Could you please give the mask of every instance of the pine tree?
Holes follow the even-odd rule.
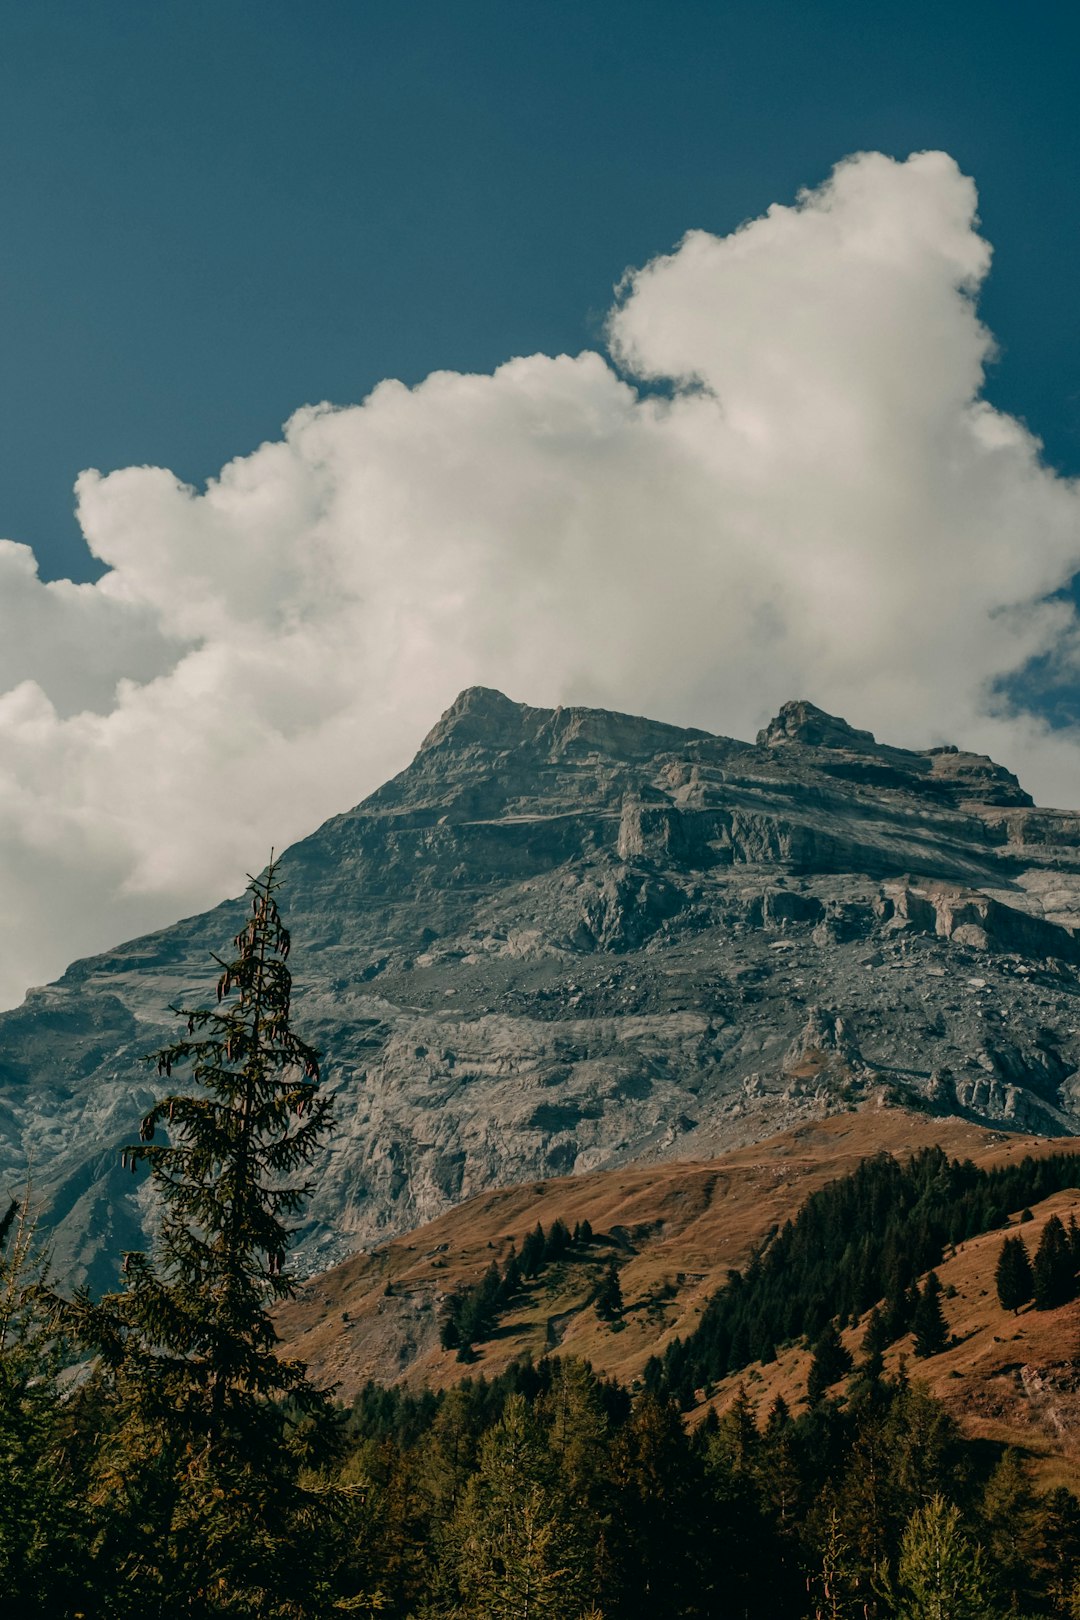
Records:
[[[1033,1297],[1033,1277],[1031,1263],[1026,1246],[1020,1235],[1004,1238],[999,1255],[995,1275],[997,1295],[1002,1308],[1016,1312]]]
[[[536,1225],[526,1236],[521,1247],[521,1267],[523,1276],[530,1279],[538,1276],[543,1266],[545,1257],[545,1234],[541,1225],[538,1221]]]
[[[764,1503],[771,1512],[781,1536],[792,1533],[801,1516],[802,1478],[794,1435],[794,1426],[788,1406],[782,1395],[777,1395],[768,1413],[764,1431],[759,1468],[759,1492]]]
[[[741,1484],[755,1471],[761,1448],[761,1438],[756,1423],[755,1407],[748,1394],[745,1385],[740,1382],[731,1403],[719,1418],[713,1440],[710,1445],[710,1459]]]
[[[544,1266],[555,1264],[562,1258],[572,1243],[571,1233],[562,1218],[558,1217],[553,1223],[546,1236],[541,1263]]]
[[[458,1313],[458,1326],[462,1347],[472,1350],[472,1346],[489,1338],[497,1325],[501,1285],[501,1279],[497,1264],[492,1262],[477,1285],[466,1291],[464,1303]]]
[[[1068,1614],[1070,1593],[1075,1589],[1080,1597],[1080,1502],[1070,1489],[1059,1486],[1040,1498],[1038,1505],[1039,1531],[1042,1545],[1035,1561],[1038,1569],[1039,1584],[1049,1600],[1052,1614]]]
[[[876,1304],[870,1313],[860,1345],[860,1349],[863,1359],[860,1370],[867,1379],[876,1380],[881,1377],[884,1367],[884,1352],[888,1347],[889,1341],[887,1325],[880,1309]]]
[[[10,1201],[0,1220],[0,1595],[6,1602],[5,1612],[24,1620],[53,1620],[54,1616],[81,1612],[90,1604],[87,1576],[93,1527],[87,1512],[83,1462],[72,1445],[71,1422],[57,1387],[58,1348],[50,1342],[47,1313],[38,1286],[42,1264],[35,1251],[28,1199]]]
[[[702,1602],[702,1559],[709,1552],[703,1514],[707,1496],[701,1463],[692,1450],[675,1404],[645,1395],[635,1406],[629,1423],[620,1433],[615,1450],[616,1476],[621,1486],[619,1515],[621,1592],[611,1594],[613,1612],[630,1620],[673,1620],[679,1616],[717,1612]]]
[[[165,1096],[145,1115],[139,1145],[125,1150],[123,1161],[134,1172],[148,1165],[163,1214],[154,1260],[140,1252],[125,1255],[125,1289],[93,1305],[84,1294],[61,1313],[66,1328],[99,1355],[99,1368],[118,1417],[115,1445],[102,1459],[101,1495],[115,1507],[102,1557],[116,1566],[120,1591],[140,1613],[177,1611],[267,1617],[290,1614],[318,1579],[319,1560],[294,1557],[299,1524],[316,1514],[319,1502],[297,1483],[297,1447],[330,1421],[328,1402],[309,1384],[303,1363],[278,1356],[270,1306],[294,1292],[284,1264],[290,1236],[286,1221],[298,1213],[310,1188],[302,1177],[330,1126],[329,1102],[320,1094],[319,1054],[292,1030],[288,934],[277,907],[278,871],[273,859],[264,876],[250,879],[251,912],[221,967],[215,1008],[172,1009],[187,1031],[153,1057],[159,1077],[188,1068],[193,1091]]]
[[[611,1260],[605,1272],[594,1299],[594,1306],[598,1317],[603,1321],[614,1322],[622,1316],[624,1305],[618,1270],[615,1262]]]
[[[860,1595],[855,1550],[844,1532],[837,1507],[833,1503],[826,1511],[820,1539],[820,1562],[806,1582],[814,1602],[813,1620],[853,1620],[867,1612]]]
[[[502,1417],[481,1443],[478,1466],[461,1499],[456,1517],[457,1579],[464,1602],[459,1612],[485,1620],[564,1619],[581,1614],[590,1594],[587,1550],[561,1496],[550,1457],[520,1394],[509,1396]]]
[[[812,1407],[820,1401],[829,1387],[850,1372],[853,1364],[851,1354],[843,1344],[835,1322],[829,1322],[812,1347],[812,1360],[808,1375],[807,1396]]]
[[[522,1280],[521,1264],[515,1251],[512,1250],[503,1268],[499,1292],[499,1307],[505,1309],[513,1305],[520,1292]]]
[[[913,1324],[915,1338],[914,1351],[917,1358],[929,1358],[942,1352],[948,1345],[948,1328],[941,1305],[941,1284],[936,1272],[931,1271],[919,1296],[914,1315]]]
[[[1052,1215],[1045,1225],[1032,1267],[1035,1308],[1039,1310],[1052,1309],[1069,1302],[1076,1293],[1075,1268],[1065,1227],[1057,1215]]]
[[[981,1550],[963,1530],[958,1509],[938,1494],[914,1513],[904,1533],[897,1570],[898,1595],[894,1611],[899,1620],[996,1620],[1000,1614]]]
[[[1073,1261],[1074,1271],[1080,1271],[1080,1224],[1077,1220],[1075,1213],[1071,1213],[1067,1229],[1067,1236],[1070,1254]]]
[[[1037,1592],[1038,1566],[1043,1549],[1038,1497],[1029,1480],[1020,1453],[1011,1447],[1004,1452],[985,1486],[980,1507],[982,1526],[981,1537],[993,1561],[999,1581],[1009,1599],[1011,1611],[1018,1613],[1037,1612],[1039,1606]]]
[[[439,1322],[440,1344],[443,1349],[458,1349],[462,1344],[460,1318],[466,1304],[468,1289],[463,1285],[459,1285],[445,1299],[439,1314]]]
[[[599,1603],[613,1581],[612,1548],[615,1496],[610,1457],[611,1423],[603,1403],[599,1382],[588,1363],[572,1358],[560,1358],[556,1361],[551,1391],[544,1404],[548,1420],[548,1445],[572,1521],[581,1526],[588,1524],[588,1547],[582,1563],[589,1572],[587,1585],[592,1598]]]

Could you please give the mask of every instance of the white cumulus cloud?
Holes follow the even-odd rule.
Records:
[[[789,696],[804,696],[899,744],[955,741],[1003,758],[1043,801],[1080,804],[1080,738],[1008,708],[999,683],[1037,656],[1071,668],[1076,616],[1056,593],[1080,567],[1080,490],[1045,466],[1033,434],[981,397],[993,345],[974,304],[991,255],[977,231],[975,187],[944,153],[921,153],[902,163],[869,153],[842,162],[825,185],[723,237],[693,231],[673,252],[626,276],[608,324],[609,354],[514,358],[491,375],[434,374],[412,390],[388,380],[356,407],[300,409],[277,441],[233,462],[200,494],[157,467],[83,473],[76,486],[83,533],[107,571],[96,585],[40,582],[27,548],[0,542],[0,902],[7,927],[0,1006],[79,956],[236,891],[248,867],[359,798],[407,761],[419,738],[462,686],[485,683],[533,704],[595,703],[748,736]]]

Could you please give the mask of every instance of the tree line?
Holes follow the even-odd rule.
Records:
[[[599,1378],[580,1360],[548,1358],[536,1365],[520,1363],[495,1379],[468,1379],[439,1397],[369,1386],[356,1398],[349,1422],[352,1474],[374,1486],[367,1532],[386,1612],[395,1616],[557,1616],[561,1620],[839,1620],[1005,1620],[1005,1616],[1065,1620],[1080,1615],[1080,1504],[1070,1490],[1034,1490],[1017,1452],[989,1452],[965,1441],[947,1411],[904,1372],[886,1379],[861,1357],[841,1398],[792,1412],[781,1398],[762,1412],[742,1385],[726,1410],[689,1429],[674,1402]]]
[[[475,1284],[461,1283],[447,1295],[439,1314],[440,1343],[444,1349],[456,1349],[458,1361],[469,1361],[475,1358],[474,1345],[492,1337],[503,1314],[521,1301],[524,1283],[538,1280],[547,1269],[571,1253],[583,1255],[595,1240],[591,1225],[587,1220],[576,1223],[572,1233],[561,1217],[557,1217],[547,1231],[539,1221],[524,1238],[519,1256],[514,1245],[503,1266],[494,1260]]]
[[[939,1146],[922,1149],[903,1165],[886,1152],[867,1159],[852,1172],[812,1194],[794,1219],[768,1235],[745,1269],[728,1271],[727,1285],[712,1296],[694,1333],[671,1342],[663,1357],[652,1358],[646,1369],[646,1383],[655,1392],[669,1393],[689,1408],[698,1392],[753,1363],[774,1361],[778,1346],[800,1342],[814,1343],[832,1323],[843,1329],[880,1304],[877,1329],[886,1347],[911,1330],[920,1307],[918,1278],[938,1266],[948,1250],[972,1237],[1007,1224],[1009,1212],[1080,1183],[1080,1154],[1066,1153],[1026,1158],[1014,1164],[988,1169],[948,1157]]]

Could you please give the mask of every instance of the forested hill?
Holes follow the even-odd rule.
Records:
[[[643,1166],[510,1188],[473,1200],[428,1226],[310,1280],[275,1318],[289,1348],[349,1397],[368,1380],[444,1389],[475,1372],[496,1376],[518,1358],[570,1353],[638,1388],[651,1357],[660,1357],[648,1376],[686,1405],[729,1399],[741,1366],[757,1385],[796,1404],[805,1397],[812,1344],[832,1316],[856,1359],[874,1303],[899,1305],[880,1348],[891,1369],[913,1354],[914,1291],[937,1266],[951,1347],[918,1365],[967,1430],[1034,1445],[1052,1473],[1080,1406],[1068,1375],[1080,1326],[1077,1305],[1012,1317],[997,1301],[994,1270],[1004,1234],[1021,1232],[1034,1259],[1049,1217],[1080,1215],[1080,1191],[1047,1192],[1076,1182],[1076,1143],[1003,1136],[957,1120],[936,1120],[889,1109],[831,1117],[706,1164]],[[780,1282],[773,1295],[769,1259],[787,1254]],[[614,1270],[621,1309],[605,1308]],[[778,1309],[769,1333],[760,1332],[765,1304]],[[834,1220],[839,1237],[831,1248],[818,1229]],[[1018,1216],[1033,1201],[1035,1218],[1021,1228]],[[729,1346],[721,1364],[711,1333]]]
[[[816,1339],[833,1322],[844,1328],[876,1307],[875,1350],[882,1352],[911,1329],[919,1316],[918,1282],[963,1241],[1006,1226],[1010,1214],[1066,1189],[1080,1189],[1080,1153],[1054,1154],[988,1169],[948,1157],[940,1147],[922,1149],[904,1165],[885,1153],[866,1160],[853,1173],[812,1194],[794,1219],[768,1235],[745,1269],[730,1271],[726,1286],[711,1298],[694,1333],[671,1342],[662,1359],[653,1358],[645,1369],[645,1386],[674,1394],[686,1407],[694,1404],[695,1392],[754,1362],[773,1362],[779,1344]],[[1066,1269],[1071,1279],[1080,1267],[1080,1229],[1073,1220]],[[1070,1285],[1053,1304],[1064,1303],[1076,1293]]]

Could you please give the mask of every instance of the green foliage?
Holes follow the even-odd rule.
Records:
[[[624,1304],[617,1264],[612,1260],[606,1268],[594,1299],[594,1307],[597,1315],[602,1321],[613,1322],[622,1317]]]
[[[860,1345],[862,1359],[859,1370],[861,1376],[873,1380],[880,1379],[884,1368],[884,1352],[890,1342],[890,1336],[887,1324],[879,1307],[875,1306],[869,1314]]]
[[[56,1345],[50,1344],[39,1285],[42,1263],[34,1251],[33,1228],[25,1201],[11,1200],[0,1219],[0,1593],[12,1613],[29,1620],[51,1620],[52,1616],[79,1610],[88,1597],[86,1570],[92,1529],[85,1503],[85,1459],[68,1444],[68,1423],[56,1378],[59,1365]]]
[[[898,1620],[994,1620],[1003,1613],[998,1606],[982,1550],[963,1529],[959,1509],[939,1494],[914,1512],[905,1532],[898,1563],[894,1612]]]
[[[1069,1237],[1058,1215],[1052,1215],[1045,1225],[1032,1267],[1034,1301],[1036,1310],[1052,1309],[1071,1301],[1076,1295],[1076,1263]]]
[[[1004,1239],[999,1255],[995,1273],[995,1282],[998,1299],[1003,1309],[1011,1310],[1015,1313],[1033,1297],[1034,1285],[1030,1258],[1022,1237],[1015,1235]]]
[[[917,1358],[925,1359],[939,1354],[947,1347],[949,1334],[941,1302],[942,1289],[937,1273],[931,1270],[918,1296],[913,1318],[914,1342],[914,1352]]]
[[[102,1580],[112,1581],[112,1612],[290,1617],[306,1612],[328,1577],[322,1556],[297,1560],[296,1540],[306,1536],[329,1557],[350,1517],[350,1495],[307,1485],[301,1471],[333,1443],[334,1420],[328,1399],[309,1384],[303,1364],[279,1356],[270,1307],[294,1289],[283,1265],[291,1234],[285,1222],[299,1211],[309,1189],[303,1176],[330,1124],[329,1105],[319,1090],[319,1055],[291,1029],[289,939],[276,904],[277,873],[273,862],[264,877],[250,880],[251,912],[219,974],[216,1008],[175,1009],[187,1032],[152,1058],[160,1076],[187,1068],[194,1090],[165,1096],[145,1116],[139,1145],[125,1150],[124,1164],[149,1167],[163,1215],[155,1257],[126,1255],[124,1290],[95,1303],[84,1295],[59,1310],[63,1328],[98,1358],[94,1389],[109,1422],[94,1464],[93,1493],[103,1519],[95,1555]]]
[[[588,1222],[576,1226],[573,1236],[561,1218],[557,1218],[548,1232],[539,1224],[525,1237],[520,1256],[512,1250],[502,1270],[494,1260],[478,1283],[460,1285],[444,1300],[439,1319],[440,1343],[444,1349],[457,1349],[459,1362],[475,1360],[474,1346],[492,1337],[503,1313],[517,1302],[525,1280],[537,1280],[547,1267],[558,1262],[569,1252],[586,1247],[594,1238]]]
[[[795,1221],[728,1284],[701,1344],[652,1367],[637,1397],[578,1361],[549,1357],[436,1394],[365,1385],[348,1413],[335,1412],[299,1363],[279,1356],[270,1308],[292,1290],[284,1262],[308,1167],[330,1121],[314,1053],[291,1029],[287,934],[276,911],[274,869],[252,883],[253,913],[222,970],[217,1009],[183,1012],[187,1034],[157,1055],[162,1074],[188,1067],[193,1087],[155,1105],[127,1162],[150,1169],[164,1219],[156,1256],[128,1255],[125,1288],[101,1301],[54,1302],[34,1281],[27,1229],[14,1209],[0,1212],[0,1597],[27,1619],[324,1620],[342,1613],[399,1620],[861,1620],[1080,1619],[1080,1503],[1069,1490],[1036,1491],[1019,1456],[1007,1452],[993,1472],[924,1388],[884,1374],[883,1351],[896,1333],[914,1325],[918,1350],[934,1355],[947,1336],[935,1273],[916,1289],[916,1269],[950,1231],[988,1221],[1067,1174],[1066,1162],[1013,1167],[999,1183],[932,1153],[903,1169],[886,1159],[820,1194],[804,1229]],[[810,1402],[797,1416],[778,1398],[762,1423],[746,1386],[689,1434],[676,1401],[722,1339],[727,1362],[758,1353],[814,1323]],[[457,1295],[442,1322],[466,1349],[547,1266],[594,1242],[590,1228],[556,1221]],[[1058,1224],[1043,1241],[1044,1290],[1074,1285],[1078,1234]],[[838,1329],[875,1290],[858,1373],[840,1402],[822,1398],[852,1367]],[[56,1371],[66,1345],[56,1326],[93,1354],[62,1400]],[[617,1266],[609,1264],[596,1306],[613,1317],[622,1309]]]
[[[454,1520],[451,1539],[456,1549],[456,1577],[462,1600],[462,1613],[478,1620],[517,1620],[523,1616],[561,1620],[583,1613],[589,1599],[588,1550],[579,1523],[572,1518],[566,1496],[557,1483],[552,1458],[521,1395],[511,1395],[502,1416],[481,1442],[477,1464],[462,1494]]]
[[[828,1388],[842,1378],[851,1370],[853,1363],[850,1353],[843,1344],[835,1322],[829,1322],[813,1345],[811,1365],[808,1376],[807,1395],[811,1406],[821,1400]]]

